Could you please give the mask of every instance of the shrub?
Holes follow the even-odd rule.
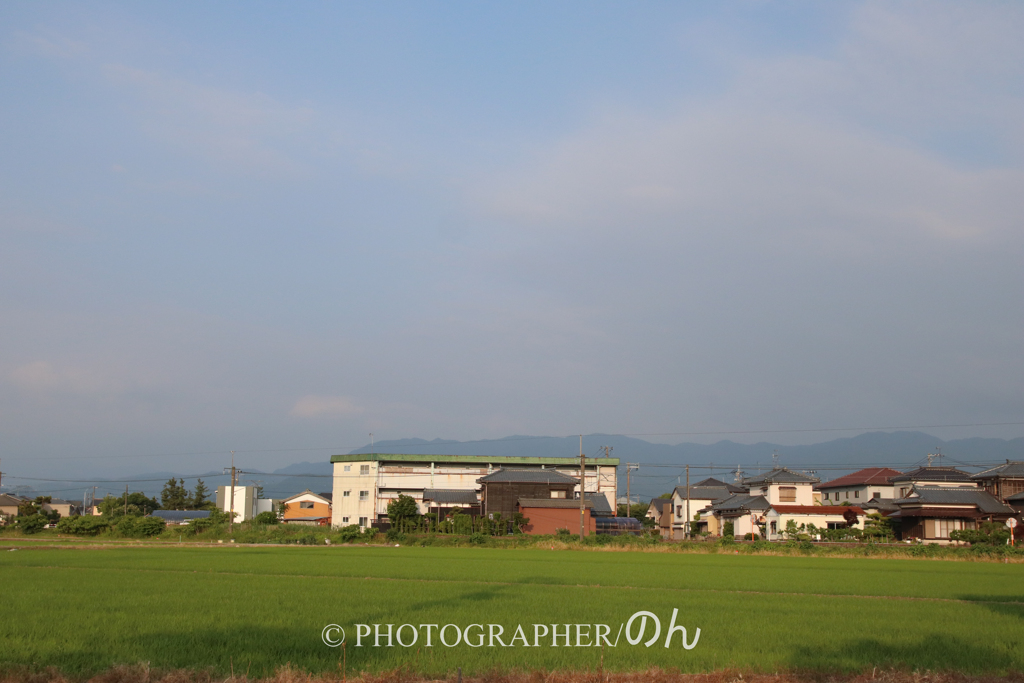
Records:
[[[733,534],[728,534],[722,536],[720,540],[720,544],[724,546],[733,544],[735,541]]]
[[[339,541],[343,543],[349,543],[358,539],[362,534],[360,527],[357,525],[348,525],[341,528],[336,535]]]
[[[484,534],[479,532],[475,532],[469,536],[469,541],[474,544],[481,545],[487,544],[488,540],[488,536]]]
[[[57,532],[83,536],[96,536],[110,527],[109,522],[101,517],[87,516],[74,516],[62,518],[57,524]]]
[[[724,523],[723,528],[723,537],[727,536],[731,537],[734,536],[734,523],[730,521]]]
[[[48,522],[48,518],[40,514],[34,514],[28,516],[18,517],[15,521],[15,527],[19,529],[26,534],[35,534],[42,530]]]
[[[163,532],[166,527],[166,521],[158,517],[146,517],[141,519],[135,524],[134,535],[142,537],[149,537],[157,535]]]
[[[571,536],[571,532],[566,528],[556,528],[556,536],[561,537],[566,537]]]
[[[254,519],[255,524],[268,525],[273,525],[278,524],[279,521],[277,516],[274,512],[268,511],[259,513]]]
[[[398,543],[405,542],[406,538],[406,534],[402,533],[402,532],[395,528],[390,528],[386,533],[386,540],[393,543],[397,542]]]

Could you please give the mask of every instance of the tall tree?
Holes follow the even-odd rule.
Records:
[[[202,479],[198,479],[193,492],[190,498],[190,507],[194,510],[201,510],[206,508],[210,502],[208,498],[208,489]]]
[[[173,510],[182,510],[188,508],[189,498],[187,489],[184,486],[183,480],[177,480],[172,477],[165,485],[161,493],[161,505],[164,509]]]

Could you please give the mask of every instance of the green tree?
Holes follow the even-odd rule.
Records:
[[[18,511],[17,515],[20,517],[30,517],[38,514],[40,510],[40,506],[34,501],[26,501],[18,505]]]
[[[269,511],[265,511],[256,515],[254,519],[256,524],[271,525],[278,524],[278,519],[276,513]]]
[[[400,494],[397,498],[388,503],[387,508],[387,516],[394,528],[406,522],[413,521],[419,516],[417,504],[413,498],[404,494]]]
[[[882,539],[894,537],[894,532],[892,524],[893,521],[876,512],[867,514],[864,523],[864,536],[873,539]]]
[[[144,516],[161,507],[157,500],[147,497],[143,492],[135,492],[127,495],[117,496],[107,495],[97,506],[102,515],[109,518],[116,518],[124,516],[127,502],[127,515],[132,516]]]
[[[207,508],[212,504],[209,498],[209,491],[202,479],[198,479],[193,492],[190,497],[189,502],[190,509],[195,510],[202,510]]]
[[[183,510],[188,508],[190,503],[188,490],[185,488],[183,480],[177,480],[172,477],[165,485],[161,493],[161,505],[164,509],[171,510]]]

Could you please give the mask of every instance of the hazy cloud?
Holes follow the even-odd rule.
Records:
[[[289,412],[290,416],[305,418],[336,417],[349,417],[360,415],[364,412],[364,408],[356,403],[352,398],[343,396],[308,395],[299,399]]]

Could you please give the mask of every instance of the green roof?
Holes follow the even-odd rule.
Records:
[[[398,454],[376,453],[374,454],[348,454],[331,456],[330,463],[377,461],[422,462],[465,464],[492,464],[501,466],[514,465],[540,465],[579,466],[579,457],[520,457],[510,456],[419,454]],[[618,458],[588,458],[585,464],[592,465],[616,466],[620,463]]]

